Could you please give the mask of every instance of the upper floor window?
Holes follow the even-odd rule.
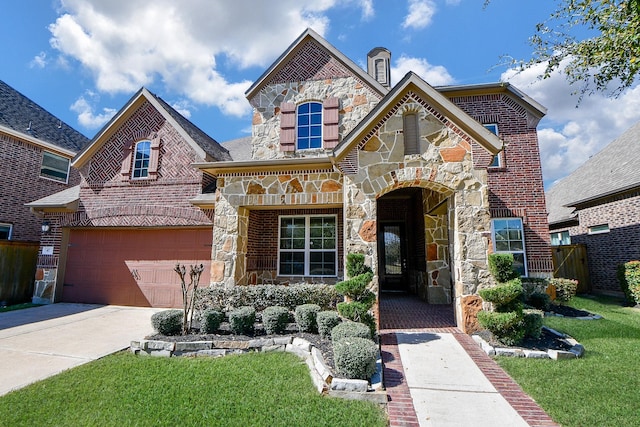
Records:
[[[9,240],[11,239],[12,229],[12,224],[4,223],[0,223],[0,240]]]
[[[598,224],[600,225],[596,225],[588,227],[588,234],[596,234],[607,233],[610,231],[609,224]]]
[[[322,148],[322,104],[318,102],[308,102],[298,106],[297,111],[297,150],[318,148]]]
[[[135,151],[134,162],[132,170],[132,178],[144,178],[148,177],[151,151],[151,142],[147,140],[139,142],[135,144]]]
[[[68,179],[70,163],[70,159],[45,151],[44,150],[43,155],[40,176],[46,178],[65,183],[67,183]]]
[[[502,167],[501,154],[500,152],[493,157],[492,161],[489,165],[490,168],[497,168]],[[484,127],[491,132],[496,135],[498,135],[498,125],[496,124],[484,124]]]
[[[403,132],[405,155],[415,154],[419,154],[420,150],[418,133],[418,115],[415,113],[408,113],[403,116]]]

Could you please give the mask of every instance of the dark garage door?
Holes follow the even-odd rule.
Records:
[[[181,289],[179,276],[173,271],[176,263],[185,264],[188,275],[190,265],[205,264],[200,283],[203,287],[209,285],[212,235],[212,228],[203,229],[71,229],[62,298],[65,302],[91,303],[136,306],[167,307],[180,307],[182,303]]]

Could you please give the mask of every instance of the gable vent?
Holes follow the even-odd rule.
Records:
[[[386,48],[378,47],[371,50],[367,55],[367,73],[382,85],[388,88],[391,86],[390,79],[390,63],[391,53]]]

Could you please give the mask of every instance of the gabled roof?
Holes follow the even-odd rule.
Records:
[[[360,67],[314,31],[308,27],[283,53],[251,86],[245,93],[247,99],[253,98],[256,94],[271,78],[275,74],[290,62],[290,61],[310,39],[326,50],[329,55],[335,59],[382,96],[388,92],[388,89],[383,86]]]
[[[354,145],[359,143],[362,139],[383,117],[386,111],[397,103],[400,98],[410,91],[415,92],[418,96],[459,128],[489,152],[495,155],[503,148],[503,143],[498,137],[475,120],[413,72],[409,72],[405,76],[376,106],[343,140],[333,151],[336,161],[340,161],[347,155]]]
[[[141,88],[109,122],[98,132],[89,145],[84,148],[75,158],[72,165],[79,168],[86,163],[101,147],[109,138],[145,101],[149,102],[183,137],[201,158],[211,161],[218,161],[231,160],[230,152],[179,113],[163,100],[152,93],[145,88]]]
[[[572,218],[574,214],[574,207],[608,196],[628,191],[640,187],[640,121],[639,121],[570,174],[553,185],[546,193],[548,216],[549,223],[557,223]]]
[[[90,143],[88,138],[56,117],[34,102],[2,81],[0,81],[0,131],[11,134],[15,137],[22,139],[49,149],[58,149],[61,154],[65,154],[70,157]]]

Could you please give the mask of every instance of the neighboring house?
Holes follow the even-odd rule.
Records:
[[[553,185],[547,192],[546,196],[549,213],[548,219],[553,245],[584,244],[586,248],[592,291],[603,293],[622,293],[615,273],[618,265],[627,261],[640,259],[640,122],[638,122],[573,172]]]
[[[79,182],[79,174],[70,168],[71,159],[90,140],[5,83],[0,80],[0,164],[2,168],[0,183],[0,305],[28,302],[33,291],[33,280],[42,229],[48,227],[42,218],[33,214],[25,203],[60,191],[75,185]]]
[[[470,317],[467,306],[478,303],[477,289],[492,282],[486,263],[489,252],[513,252],[521,275],[550,276],[552,267],[536,127],[546,109],[507,83],[434,88],[412,72],[390,88],[390,52],[380,47],[369,52],[367,73],[313,31],[307,29],[247,91],[246,96],[253,108],[252,136],[223,144],[211,155],[193,155],[189,162],[172,158],[161,148],[156,158],[158,181],[170,172],[174,181],[191,177],[194,182],[187,192],[163,191],[162,208],[175,204],[204,221],[188,223],[209,232],[210,284],[216,286],[309,282],[333,283],[343,278],[346,253],[361,252],[376,274],[374,291],[409,291],[434,304],[454,303],[459,326],[464,326]],[[119,156],[131,144],[154,139],[143,116],[168,116],[159,108],[176,113],[154,97],[145,96],[153,108],[133,108],[130,103],[74,161],[82,176],[78,207],[68,204],[68,214],[50,214],[62,239],[91,232],[110,233],[107,227],[118,226],[123,237],[134,223],[121,220],[121,210],[145,217],[156,199],[140,191],[155,191],[153,181],[131,179],[131,166]],[[61,260],[51,270],[59,279],[50,283],[57,301],[73,294],[70,288],[88,288],[96,278],[68,279],[74,264],[74,246],[51,241]],[[159,215],[145,225],[177,234],[179,229],[169,231],[171,215]],[[114,208],[110,192],[117,193],[123,206]],[[133,288],[140,268],[129,268]],[[130,114],[139,115],[141,119],[123,123]],[[33,207],[47,210],[47,204],[38,200]],[[138,304],[140,300],[125,299],[122,303]],[[101,244],[103,237],[86,237]],[[151,265],[154,258],[140,256]],[[161,287],[161,279],[148,286]]]
[[[204,285],[209,283],[213,214],[213,210],[206,206],[199,207],[197,197],[215,189],[215,181],[190,165],[195,162],[230,160],[229,152],[182,116],[165,102],[142,88],[114,117],[73,160],[72,166],[80,172],[81,183],[72,189],[29,203],[31,208],[44,214],[51,222],[52,232],[42,237],[42,246],[52,255],[40,255],[38,262],[40,280],[36,281],[34,300],[105,303],[124,305],[169,307],[179,306],[182,301],[179,277],[173,270],[177,263],[188,266],[202,263],[205,267],[201,280]]]
[[[25,204],[34,200],[60,191],[78,184],[80,175],[70,167],[72,157],[88,143],[89,139],[2,81],[0,81],[0,163],[2,167],[0,185],[0,193],[2,200],[0,204],[0,240],[7,240],[36,242],[40,241],[42,220],[34,215]]]

